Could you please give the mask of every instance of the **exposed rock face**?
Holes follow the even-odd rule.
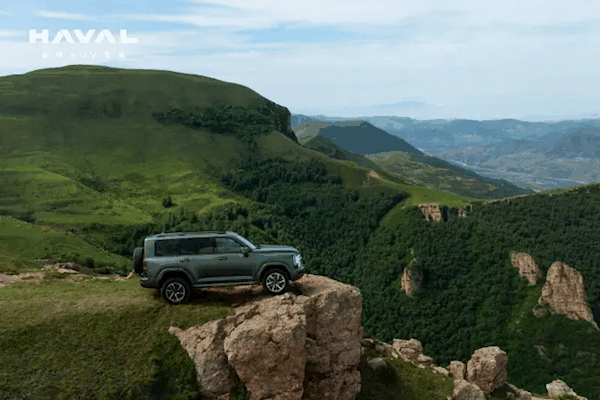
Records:
[[[449,367],[452,374],[455,380],[463,380],[466,378],[467,366],[463,362],[457,361],[451,361]]]
[[[442,221],[447,221],[447,214],[446,209],[441,209],[439,203],[423,203],[418,205],[420,210],[426,218],[427,220]]]
[[[454,380],[454,388],[453,395],[456,400],[486,400],[485,393],[476,385],[465,380]]]
[[[422,271],[415,268],[409,267],[405,267],[401,282],[402,289],[408,296],[413,296],[421,290],[422,286],[423,279],[423,275]]]
[[[494,390],[506,383],[507,375],[507,358],[506,353],[496,346],[488,347],[476,350],[467,364],[467,373],[466,380],[476,385],[483,390],[484,393],[489,394]]]
[[[294,283],[300,294],[286,293],[281,296],[271,296],[256,300],[237,308],[234,316],[184,330],[172,326],[169,331],[177,336],[195,364],[203,398],[228,399],[236,383],[236,374],[245,385],[252,400],[267,399],[326,399],[352,400],[359,393],[361,379],[358,367],[360,360],[363,329],[360,325],[362,306],[362,297],[356,288],[322,276],[306,275]]]
[[[577,395],[566,383],[561,380],[556,380],[546,385],[546,387],[548,392],[548,396],[552,398],[556,398],[566,394],[574,395],[573,396],[580,400],[587,400],[587,398]]]
[[[516,253],[511,256],[511,262],[513,266],[519,270],[519,275],[524,278],[529,282],[529,285],[535,285],[538,281],[543,275],[541,271],[536,264],[533,258],[529,254],[525,253]]]
[[[419,355],[421,355],[423,350],[421,342],[416,339],[405,340],[399,339],[394,339],[392,346],[403,358],[411,361],[418,360]]]
[[[587,303],[584,282],[582,275],[576,270],[561,262],[554,262],[551,266],[547,273],[546,280],[542,291],[542,295],[538,303],[542,306],[545,302],[549,305],[553,312],[564,315],[575,320],[585,320],[590,322],[598,330],[598,326],[593,319],[593,315]],[[536,315],[542,314],[538,307]]]

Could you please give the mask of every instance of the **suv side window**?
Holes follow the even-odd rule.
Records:
[[[241,253],[241,245],[236,241],[230,238],[220,237],[222,238],[215,238],[218,253]]]
[[[177,256],[179,253],[178,239],[167,239],[165,240],[159,240],[155,242],[155,256],[159,257],[162,256]]]
[[[180,239],[180,255],[190,255],[209,254],[214,253],[213,241],[212,238],[188,238],[184,239]]]

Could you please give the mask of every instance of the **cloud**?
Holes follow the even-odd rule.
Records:
[[[23,32],[22,31],[12,30],[4,30],[0,29],[0,38],[4,38],[13,37],[23,36]]]
[[[13,16],[13,14],[2,10],[0,10],[0,15],[6,15]]]
[[[561,24],[571,25],[598,17],[600,10],[594,3],[587,0],[573,0],[566,3],[562,0],[546,0],[543,5],[537,0],[524,0],[507,2],[506,0],[490,0],[483,2],[479,0],[456,0],[450,4],[444,0],[399,1],[395,0],[374,0],[366,2],[362,0],[305,0],[301,2],[286,2],[279,0],[191,0],[187,2],[191,12],[210,17],[228,14],[235,14],[239,16],[267,16],[269,20],[285,23],[295,23],[302,26],[329,25],[343,25],[350,30],[371,25],[383,27],[397,24],[408,18],[425,16],[437,13],[446,17],[459,17],[468,25],[484,25],[501,22],[531,26]]]
[[[41,10],[33,10],[32,15],[41,17],[50,18],[60,19],[77,20],[95,20],[96,18],[92,16],[71,13],[61,12],[56,12]]]
[[[417,108],[422,107],[426,105],[426,103],[417,101],[404,101],[402,102],[390,104],[383,104],[375,106],[373,107],[378,108]]]

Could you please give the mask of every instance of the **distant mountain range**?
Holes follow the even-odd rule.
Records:
[[[406,182],[415,185],[452,192],[464,196],[479,198],[489,198],[532,193],[532,190],[521,188],[502,179],[491,179],[433,156],[427,155],[402,139],[363,121],[337,121],[329,123],[314,120],[300,119],[306,122],[293,128],[300,144],[336,159],[352,161],[380,172],[391,173]]]
[[[383,116],[352,118],[338,118],[321,115],[315,116],[298,115],[292,114],[292,127],[310,120],[333,124],[343,121],[364,121],[404,140],[425,153],[442,159],[488,177],[498,179],[505,179],[521,187],[540,190],[558,187],[567,187],[599,181],[600,177],[600,119],[565,120],[554,122],[530,122],[511,119],[485,121],[463,120],[435,120],[421,121],[409,118]]]

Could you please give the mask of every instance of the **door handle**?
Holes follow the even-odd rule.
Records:
[[[217,260],[225,260],[228,258],[224,256],[219,256],[221,257],[217,257]]]
[[[179,262],[187,262],[191,260],[188,258],[182,258],[184,259],[180,259]]]

